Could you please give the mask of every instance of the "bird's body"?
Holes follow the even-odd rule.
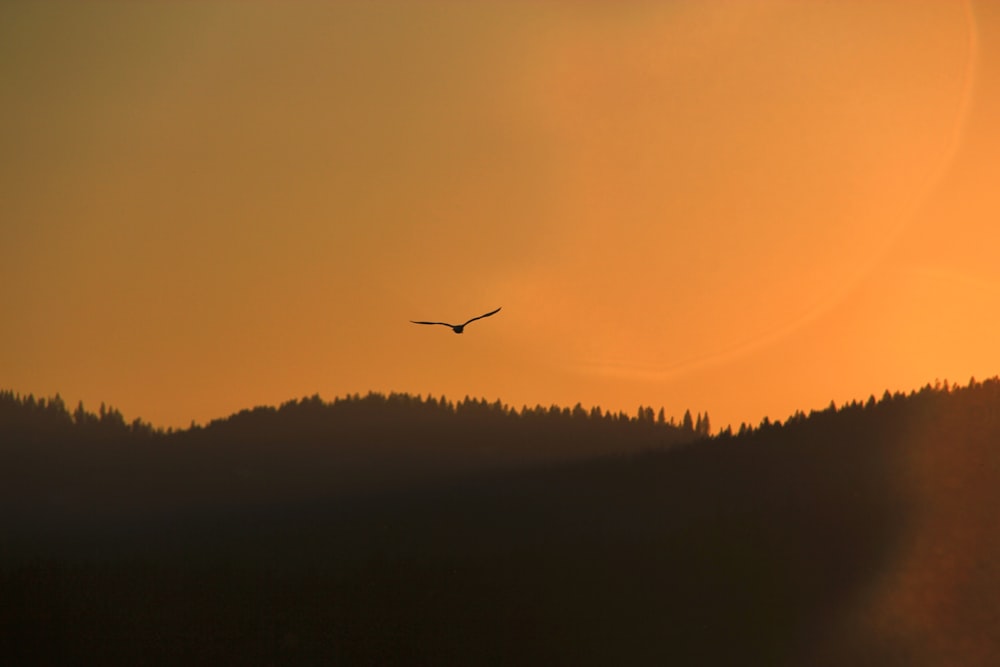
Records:
[[[410,321],[413,323],[427,325],[439,325],[446,326],[452,329],[454,333],[461,334],[464,332],[464,328],[473,321],[494,315],[502,309],[497,307],[497,309],[482,315],[472,318],[461,324],[452,324],[444,322],[420,321]]]

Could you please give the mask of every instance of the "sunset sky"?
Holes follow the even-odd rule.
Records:
[[[707,410],[715,428],[790,414],[946,379],[959,383],[1000,374],[1000,3],[988,1],[718,2],[403,2],[3,2],[0,18],[0,389],[115,407],[160,426],[187,426],[249,407],[317,393],[327,399],[368,390],[498,399],[513,406],[581,403],[634,413],[637,405],[665,406],[668,416]],[[456,336],[445,328],[412,325],[409,319],[461,321],[502,305],[503,311]]]

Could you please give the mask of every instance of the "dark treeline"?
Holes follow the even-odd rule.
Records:
[[[678,426],[642,407],[633,417],[557,407],[516,411],[496,403],[371,394],[325,402],[315,397],[242,412],[206,425],[169,433],[124,420],[112,409],[79,418],[59,402],[0,395],[0,466],[2,538],[0,542],[0,658],[7,664],[178,664],[631,664],[835,665],[846,664],[990,664],[1000,645],[993,637],[1000,589],[1000,546],[993,537],[1000,496],[1000,379],[956,387],[940,384],[829,408],[705,437],[689,414]],[[894,608],[896,585],[907,603]]]
[[[71,413],[59,394],[49,398],[36,398],[30,394],[22,396],[11,391],[0,391],[0,435],[8,442],[66,442],[70,440],[97,440],[118,439],[126,437],[146,437],[160,432],[138,418],[129,424],[116,408],[108,408],[102,403],[97,414],[86,410],[81,400]]]
[[[514,409],[501,403],[469,398],[456,402],[441,398],[375,393],[347,396],[327,402],[316,396],[287,401],[278,407],[261,406],[179,431],[156,429],[139,419],[127,423],[118,410],[102,404],[97,414],[87,411],[81,402],[71,413],[59,396],[44,400],[0,391],[0,436],[5,444],[0,460],[11,480],[6,492],[59,499],[66,504],[123,513],[203,503],[239,504],[279,502],[424,484],[476,471],[632,453],[690,442],[708,436],[709,416],[699,413],[695,421],[688,410],[679,424],[641,405],[635,415],[555,406]]]
[[[351,422],[357,427],[366,428],[377,421],[404,419],[411,423],[430,424],[458,416],[465,420],[482,418],[493,421],[541,420],[550,424],[573,422],[581,423],[636,424],[646,426],[655,423],[660,429],[657,434],[670,443],[710,435],[710,422],[707,412],[694,418],[688,409],[679,423],[672,417],[667,420],[665,410],[640,405],[635,415],[604,410],[596,406],[587,410],[579,403],[572,408],[555,405],[524,406],[518,410],[501,402],[467,397],[457,403],[446,398],[395,393],[370,392],[366,395],[353,394],[326,402],[317,395],[288,401],[277,407],[264,406],[243,410],[229,417],[211,421],[208,428],[245,429],[250,434],[261,424],[280,429],[283,435],[297,435],[321,431],[334,421]],[[97,414],[87,410],[81,400],[71,413],[59,394],[47,399],[0,390],[0,431],[9,439],[38,441],[94,438],[99,439],[174,435],[174,429],[156,428],[138,418],[127,424],[121,412],[102,403]],[[189,431],[200,429],[193,421]]]

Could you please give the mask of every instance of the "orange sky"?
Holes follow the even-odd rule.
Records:
[[[640,404],[710,412],[714,427],[750,422],[949,378],[960,383],[1000,373],[1000,5],[991,1],[503,3],[412,2],[4,2],[0,15],[0,388],[110,405],[163,426],[178,426],[317,392],[325,398],[371,390],[496,399],[515,405],[583,403],[632,412]],[[417,327],[409,319],[463,320],[501,305],[504,311],[457,336],[440,327]]]

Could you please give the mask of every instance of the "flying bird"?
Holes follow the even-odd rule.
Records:
[[[463,323],[458,325],[442,322],[418,321],[410,321],[413,323],[427,325],[441,325],[449,327],[457,334],[463,334],[464,328],[472,322],[495,314],[501,310],[501,308],[497,308],[497,309],[482,315],[470,319]]]

